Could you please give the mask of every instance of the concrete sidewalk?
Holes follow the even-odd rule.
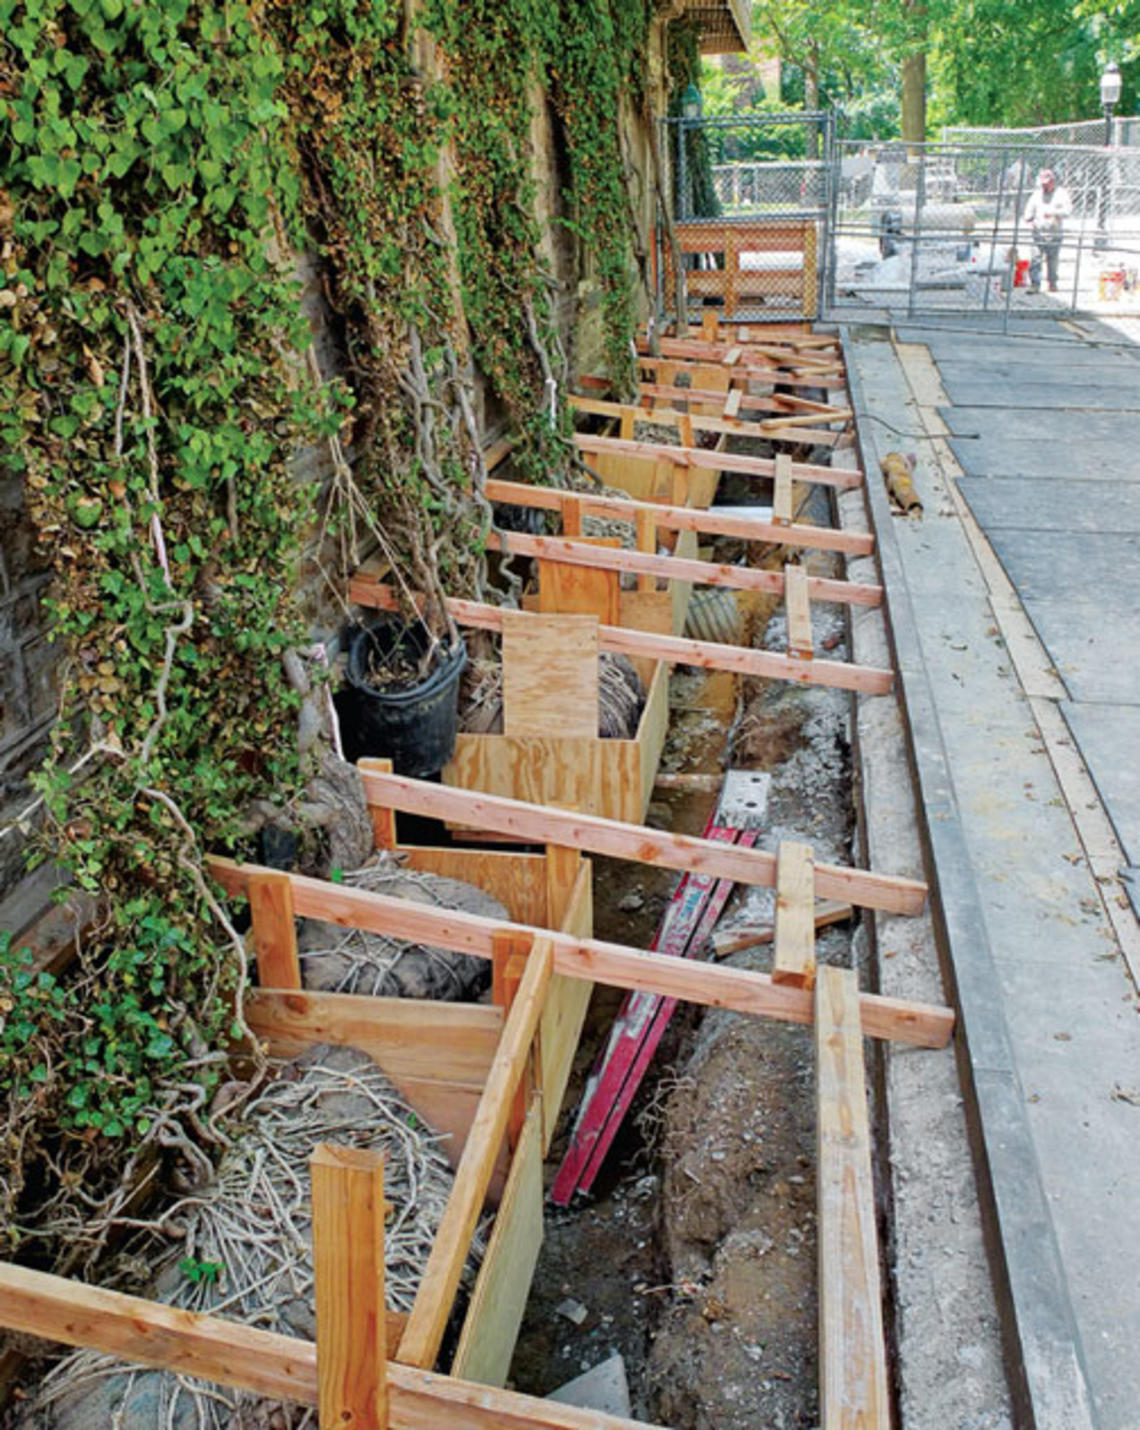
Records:
[[[997,1275],[1008,1310],[1012,1385],[1024,1420],[1044,1430],[1136,1430],[1140,1425],[1140,1016],[1126,955],[1140,947],[1135,919],[1113,865],[1140,862],[1140,362],[1128,345],[1081,342],[1069,327],[1054,341],[907,328],[899,345],[879,326],[846,332],[848,364],[931,853],[931,881],[939,890],[948,980],[961,1012],[961,1067],[976,1120],[979,1167],[992,1191]],[[878,472],[879,458],[890,450],[918,451],[922,522],[892,517]],[[1099,807],[1073,743],[1090,770],[1112,825]]]

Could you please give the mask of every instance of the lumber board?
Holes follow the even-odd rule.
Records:
[[[429,1370],[436,1361],[475,1230],[510,1117],[514,1092],[524,1071],[539,1023],[553,972],[554,950],[549,935],[535,936],[518,993],[505,1024],[502,1035],[467,1142],[400,1345],[398,1357],[401,1362]]]
[[[623,627],[599,627],[599,648],[643,659],[858,691],[869,694],[886,694],[892,689],[894,676],[890,670],[819,659],[806,661],[775,652],[633,630]],[[460,624],[494,631],[501,629],[502,607],[448,597],[448,610]],[[397,610],[399,601],[391,589],[361,574],[349,579],[350,599],[360,605]],[[461,736],[457,749],[464,747],[465,742],[498,737]],[[624,742],[605,741],[606,745]]]
[[[594,985],[589,981],[556,973],[551,981],[540,1029],[541,1062],[540,1075],[543,1121],[543,1153],[548,1150],[554,1137],[565,1091],[568,1084]],[[591,936],[593,925],[592,880],[589,862],[581,861],[580,851],[563,849],[556,852],[578,858],[578,873],[565,912],[558,925],[561,932],[581,936]]]
[[[869,1126],[856,975],[849,970],[822,966],[816,988],[818,1248],[820,1321],[820,1394],[822,1430],[845,1430],[852,1426],[889,1430],[890,1422]]]
[[[829,391],[846,387],[843,378],[802,374],[794,368],[796,358],[790,354],[790,363],[783,365],[771,359],[767,361],[745,360],[742,346],[726,347],[719,345],[693,344],[685,340],[662,339],[662,347],[667,356],[660,359],[652,357],[644,342],[639,342],[639,364],[643,367],[657,369],[671,358],[676,369],[691,371],[710,361],[717,361],[731,369],[734,378],[769,384],[810,388],[821,388]]]
[[[443,911],[386,896],[293,874],[295,904],[306,915],[395,937],[426,941],[434,946],[491,959],[495,934],[510,930],[550,938],[555,950],[555,972],[626,989],[638,989],[701,1004],[808,1025],[814,1018],[812,995],[806,990],[774,984],[769,975],[728,967],[689,963],[586,937],[514,925],[458,911]],[[955,1018],[949,1008],[861,993],[860,1004],[864,1035],[889,1038],[924,1047],[944,1047],[952,1035]],[[243,894],[249,868],[218,856],[209,856],[210,870],[229,894]],[[749,850],[735,853],[755,855],[761,851]]]
[[[559,732],[570,737],[597,737],[599,723],[598,618],[592,615],[548,615],[504,609],[502,630],[503,704],[503,733],[510,737],[548,734],[552,712],[556,710]],[[599,557],[609,552],[574,542]]]
[[[641,420],[656,423],[671,421],[681,415],[688,415],[694,430],[743,437],[760,437],[772,442],[788,442],[798,445],[835,446],[841,434],[827,429],[799,426],[796,419],[765,421],[756,421],[740,418],[732,419],[695,412],[680,414],[670,407],[647,405],[639,409]],[[623,405],[606,399],[588,398],[571,393],[569,401],[576,410],[597,415],[621,417]],[[680,389],[687,396],[690,390]]]
[[[547,855],[531,853],[422,846],[408,846],[400,851],[408,868],[470,883],[496,898],[508,911],[514,921],[545,926],[549,916],[547,869]]]
[[[370,812],[373,828],[373,842],[375,850],[395,850],[398,842],[394,811],[374,809]],[[382,772],[391,772],[394,763],[386,757],[363,757],[360,762],[361,767],[375,769]]]
[[[671,501],[675,476],[681,479],[687,469],[682,459],[676,461],[662,456],[659,451],[644,453],[638,451],[612,450],[604,447],[591,455],[590,465],[600,479],[608,486],[624,492],[631,498],[650,504]],[[616,441],[627,440],[635,450],[638,445],[622,435]],[[680,447],[664,450],[680,452]]]
[[[712,942],[715,956],[721,958],[751,948],[772,942],[775,934],[774,924],[761,926],[741,927],[713,935]],[[840,901],[827,900],[816,902],[813,921],[816,930],[829,925],[850,920],[855,913],[851,904]]]
[[[689,466],[721,472],[772,478],[775,474],[775,459],[738,454],[723,448],[709,449],[696,446],[679,446],[643,441],[624,441],[619,438],[577,432],[574,441],[579,450],[591,454],[649,458],[671,456],[674,461],[684,460]],[[793,474],[797,480],[844,489],[860,487],[865,477],[861,469],[832,468],[815,463],[797,462],[793,466]],[[661,414],[661,421],[669,414]]]
[[[794,521],[793,474],[793,464],[787,454],[779,454],[775,460],[774,467],[773,522],[779,528],[791,529]]]
[[[444,820],[460,822],[535,842],[560,844],[611,857],[727,879],[746,884],[774,887],[778,856],[765,850],[736,848],[719,842],[589,815],[576,811],[536,806],[517,800],[446,787],[400,775],[361,771],[366,800]],[[819,864],[815,865],[815,892],[822,897],[843,899],[853,904],[906,915],[921,913],[928,890],[923,882],[883,875],[846,866]],[[294,880],[294,903],[303,916],[308,912],[298,900],[297,875],[290,875]],[[231,861],[211,860],[211,866],[228,871],[237,867]]]
[[[385,1285],[383,1155],[374,1149],[319,1144],[310,1159],[315,1306],[318,1346],[318,1407],[321,1424],[351,1426],[355,1430],[387,1430],[388,1414],[384,1289]]]
[[[249,898],[253,942],[257,957],[258,977],[262,986],[299,989],[302,985],[290,885],[287,875],[278,870],[269,870],[250,885]]]
[[[869,532],[851,532],[802,524],[779,525],[774,521],[721,512],[714,509],[678,507],[608,496],[572,495],[557,489],[492,479],[487,482],[487,498],[498,503],[565,512],[571,501],[580,503],[583,513],[610,519],[635,522],[643,512],[648,513],[658,528],[726,536],[753,541],[862,555],[870,555],[874,548],[874,536]],[[777,470],[781,461],[790,469],[790,457],[782,453],[777,459]],[[788,477],[788,514],[790,523],[790,470]]]
[[[591,565],[580,563],[571,568],[568,563],[554,562],[539,558],[538,613],[548,615],[576,615],[591,616],[607,624],[615,624],[620,614],[620,576],[598,563]],[[618,542],[607,539],[582,539],[580,544],[591,549],[603,549]],[[490,549],[501,549],[493,531],[487,539]]]
[[[489,1005],[368,996],[356,994],[257,988],[247,994],[246,1013],[252,1032],[269,1043],[273,1055],[292,1058],[321,1043],[355,1047],[369,1055],[391,1078],[413,1078],[482,1087],[503,1030],[502,1010]]]
[[[316,1407],[317,1401],[317,1344],[246,1325],[237,1321],[180,1310],[149,1300],[0,1262],[0,1327],[75,1347],[93,1349],[134,1363],[180,1372],[273,1399],[282,1399]],[[389,1430],[559,1430],[655,1430],[644,1423],[550,1402],[399,1365],[388,1361]]]
[[[785,568],[785,585],[784,590],[787,630],[788,652],[790,656],[808,660],[814,659],[814,648],[811,615],[812,582],[802,567],[788,564]]]
[[[543,1238],[543,1130],[541,1097],[535,1095],[531,1101],[483,1261],[481,1265],[452,1364],[452,1374],[489,1386],[505,1385]]]
[[[597,547],[575,540],[557,536],[538,536],[513,532],[502,532],[489,535],[488,547],[521,556],[617,572],[631,572],[698,584],[781,594],[785,593],[786,573],[756,568],[652,554],[644,551]],[[796,568],[813,600],[874,607],[882,604],[881,586],[808,576],[801,568]],[[514,613],[504,612],[504,632]],[[556,655],[560,648],[552,643],[551,649]]]
[[[669,693],[670,681],[668,667],[662,664],[649,684],[646,701],[639,723],[638,737],[639,757],[639,807],[635,822],[643,818],[651,801],[656,777],[667,738],[670,712]]]
[[[814,861],[812,847],[799,841],[785,840],[779,845],[776,890],[773,979],[775,983],[811,988],[815,982]]]
[[[615,818],[635,819],[640,817],[640,751],[636,740],[602,739],[596,734],[591,737],[479,735],[460,733],[454,756],[441,774],[445,785],[485,791],[489,794],[511,795],[538,804],[562,804]],[[558,710],[552,705],[547,724],[555,724]]]
[[[704,387],[699,385],[701,375],[708,369],[697,369],[692,387],[678,387],[655,383],[641,383],[638,390],[639,397],[668,402],[685,401],[696,404],[695,413],[734,422],[743,422],[757,429],[764,435],[774,430],[818,426],[822,417],[824,426],[850,422],[854,415],[850,408],[833,407],[827,404],[812,404],[813,412],[785,417],[779,405],[779,394],[760,398],[747,396],[740,387],[729,389],[727,383]],[[774,413],[773,417],[755,417],[755,413]]]

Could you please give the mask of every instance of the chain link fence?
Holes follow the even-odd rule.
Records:
[[[969,140],[911,145],[836,141],[832,151],[832,194],[826,266],[826,308],[841,317],[845,308],[885,309],[905,314],[986,312],[1004,317],[1062,310],[1097,315],[1140,315],[1140,149],[1032,141],[1006,130],[998,143],[971,131]],[[1051,194],[1042,187],[1042,173],[1052,171],[1055,182]],[[1080,133],[1088,126],[1059,126]]]
[[[747,323],[817,316],[826,220],[831,206],[832,115],[822,112],[753,115],[740,119],[701,118],[664,120],[664,150],[669,155],[667,199],[672,220],[659,225],[659,281],[664,311],[673,311],[679,269],[691,318],[706,306],[718,309],[721,316]]]

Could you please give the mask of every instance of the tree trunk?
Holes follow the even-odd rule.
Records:
[[[903,140],[908,143],[922,143],[926,137],[926,55],[923,50],[909,55],[904,59],[902,74],[902,101],[901,124]]]

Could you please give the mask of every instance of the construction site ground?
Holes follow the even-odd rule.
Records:
[[[946,970],[960,1013],[959,1065],[988,1226],[999,1294],[1005,1301],[1006,1360],[1018,1417],[1042,1427],[1132,1430],[1140,1423],[1140,1369],[1135,1271],[1140,1252],[1140,1026],[1137,997],[1137,754],[1140,731],[1140,488],[1137,348],[1112,329],[1043,319],[1007,335],[967,329],[964,319],[926,327],[865,326],[845,334],[849,379],[867,474],[891,450],[916,452],[921,520],[892,516],[882,484],[869,481],[907,730],[927,831]],[[956,1425],[976,1422],[935,1415],[905,1423]],[[896,1202],[907,1198],[895,1168]],[[905,1384],[906,1336],[900,1342]]]

